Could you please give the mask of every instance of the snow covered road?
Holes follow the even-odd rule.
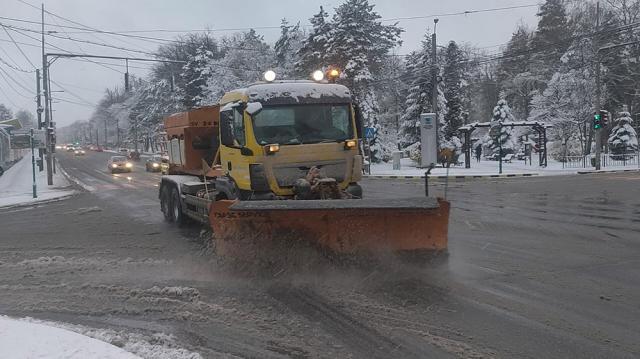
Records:
[[[449,184],[449,196],[453,203],[448,266],[440,268],[421,268],[393,261],[355,266],[334,266],[319,254],[307,253],[302,267],[282,267],[274,271],[250,271],[221,263],[202,239],[198,227],[177,228],[164,223],[156,201],[158,175],[135,170],[130,179],[112,176],[103,169],[107,159],[97,156],[61,158],[61,162],[73,176],[93,186],[93,191],[41,207],[0,209],[0,313],[17,317],[28,316],[78,327],[76,331],[115,345],[144,358],[290,358],[484,358],[637,357],[640,353],[640,312],[636,304],[640,289],[636,273],[640,270],[639,178],[637,173],[488,180]],[[368,197],[420,196],[424,193],[421,180],[366,180],[362,182]],[[431,192],[442,196],[445,185],[435,182]]]

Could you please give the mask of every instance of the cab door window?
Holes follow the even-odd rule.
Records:
[[[233,130],[232,132],[235,140],[238,144],[239,147],[244,147],[246,144],[245,133],[245,129],[243,115],[238,109],[233,109],[233,120],[232,122]]]

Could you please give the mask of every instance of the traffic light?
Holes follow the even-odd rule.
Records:
[[[593,128],[597,130],[601,128],[602,128],[602,117],[601,112],[599,113],[595,113],[594,115],[593,124]]]
[[[601,110],[600,113],[602,125],[603,127],[607,127],[609,123],[609,112],[605,110]]]

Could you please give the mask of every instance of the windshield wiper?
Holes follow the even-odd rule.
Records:
[[[309,144],[326,143],[330,143],[334,142],[338,143],[343,141],[345,140],[337,139],[322,139],[320,140],[319,140],[307,142]]]

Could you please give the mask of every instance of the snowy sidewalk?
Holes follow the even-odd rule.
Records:
[[[120,359],[139,359],[141,358],[115,346],[68,330],[26,320],[19,320],[0,315],[0,349],[2,357],[19,359],[24,358],[40,358],[63,359],[76,358],[80,359],[89,358]]]
[[[68,181],[59,171],[54,175],[53,182],[54,186],[47,186],[47,180],[46,171],[40,172],[36,169],[37,198],[32,198],[32,165],[30,156],[26,156],[4,173],[0,178],[0,207],[40,202],[68,196],[74,193]]]
[[[503,168],[501,177],[536,176],[569,175],[594,172],[594,168],[563,168],[562,163],[549,159],[547,167],[540,167],[535,164],[535,159],[533,165],[526,164],[522,161],[514,161],[510,163],[503,162]],[[404,178],[423,177],[427,169],[417,168],[415,163],[410,159],[404,157],[401,161],[401,170],[394,170],[391,162],[372,165],[370,177],[379,178]],[[478,163],[474,159],[471,164],[471,168],[467,169],[463,165],[453,166],[449,169],[448,176],[454,178],[458,178],[467,177],[471,178],[484,177],[497,177],[499,174],[499,165],[498,161],[494,161],[484,160]],[[430,177],[442,177],[447,175],[447,168],[437,167],[431,171]],[[608,171],[638,170],[637,166],[620,166],[616,167],[610,167],[602,168]]]

